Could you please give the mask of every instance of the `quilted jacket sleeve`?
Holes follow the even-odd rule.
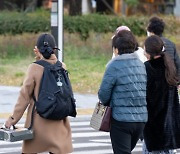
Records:
[[[106,70],[104,74],[104,76],[102,80],[102,81],[98,94],[99,99],[104,105],[108,105],[111,98],[111,94],[116,81],[116,74],[115,67],[112,66],[114,65],[109,65]]]

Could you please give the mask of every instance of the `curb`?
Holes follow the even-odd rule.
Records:
[[[77,115],[92,115],[93,111],[95,110],[93,109],[82,109],[78,108],[77,111]],[[6,119],[13,113],[0,113],[0,119]],[[27,113],[24,113],[23,118],[25,118],[26,114]]]
[[[78,108],[77,110],[77,114],[80,115],[92,115],[94,110],[94,108],[84,109],[82,109]]]
[[[79,122],[84,121],[82,122],[86,121],[90,121],[91,117],[93,116],[91,115],[78,115],[75,117],[68,117],[69,121],[72,122]],[[25,116],[23,116],[19,121],[17,124],[24,124],[25,122]],[[0,118],[0,126],[8,119],[6,118]]]

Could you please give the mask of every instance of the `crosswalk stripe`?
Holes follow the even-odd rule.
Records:
[[[15,146],[20,146],[22,143],[22,141],[14,142],[12,142],[0,141],[0,149],[5,146],[10,145],[14,147]]]
[[[81,153],[80,151],[76,152],[73,152],[73,154],[89,154],[90,152],[94,154],[106,154],[113,153],[113,150],[111,149],[104,149],[106,150],[101,149],[99,150],[83,151]],[[137,152],[142,150],[142,148],[140,147],[136,148],[132,151],[134,152]]]
[[[91,154],[89,153],[98,154],[108,154],[113,153],[112,149],[107,149],[103,150],[104,149],[100,150],[96,150],[86,151],[81,151],[71,153],[73,154]]]
[[[78,131],[90,131],[95,130],[93,128],[85,127],[81,128],[72,128],[72,131],[75,131],[73,132]]]
[[[70,122],[70,126],[90,126],[90,122],[86,122],[82,121],[83,122]]]
[[[72,132],[72,138],[85,137],[90,137],[105,136],[109,136],[109,133],[103,132],[84,132],[78,133],[74,132],[73,134]],[[1,141],[0,140],[0,145],[4,145],[9,144],[9,142]],[[20,142],[13,142],[10,144],[15,144],[22,143],[22,141],[18,141]],[[78,130],[77,128],[76,130]]]
[[[95,147],[101,147],[108,146],[111,144],[103,143],[74,143],[73,146],[75,150],[75,148],[79,148],[88,147],[88,148]]]
[[[14,145],[18,145],[22,143],[22,141],[12,142],[0,141],[0,145],[8,145],[9,144]]]
[[[142,151],[142,147],[135,147],[133,151],[131,152],[135,152]]]
[[[70,121],[71,128],[72,132],[72,137],[74,152],[71,154],[87,154],[91,153],[96,154],[108,154],[113,153],[110,137],[110,134],[106,132],[96,131],[92,128],[91,129],[89,120],[82,120],[78,121],[78,119],[75,121]],[[21,152],[21,149],[22,141],[14,142],[10,142],[0,141],[0,154],[6,154],[13,153],[17,154]],[[142,142],[139,141],[136,146],[133,152],[138,153],[142,152]],[[25,125],[23,124],[19,124],[16,126],[22,127]],[[40,153],[43,154],[48,154],[47,152],[45,153]]]
[[[88,140],[90,141],[95,142],[99,142],[108,143],[112,141],[109,139],[98,139],[94,140],[93,138],[93,140]]]
[[[21,152],[21,147],[15,147],[11,148],[7,147],[9,148],[2,148],[0,149],[0,153],[4,153],[7,152],[5,153],[10,152]]]
[[[109,134],[105,132],[89,132],[91,133],[87,132],[83,132],[81,133],[73,133],[72,136],[73,138],[82,137],[91,137],[104,136],[109,136]]]
[[[105,146],[109,146],[111,144],[106,144],[90,143],[77,143],[73,144],[74,150],[76,150],[76,148],[81,148],[86,147],[90,148],[97,147],[102,147],[100,150],[95,150],[91,151],[94,154],[94,151],[96,151],[95,153],[98,152],[99,154],[103,153],[102,154],[106,151],[107,152],[108,150],[108,153],[113,151],[111,150],[113,149],[107,149],[104,151],[102,150],[104,146],[105,148]],[[1,148],[1,149],[0,153],[11,152],[19,152],[21,151],[21,147],[15,147],[11,148]],[[141,151],[142,149],[142,147],[137,147],[132,151],[136,152],[137,151]],[[84,153],[85,154],[86,152],[87,151],[83,151]],[[75,152],[72,153],[75,154],[78,152]],[[79,152],[78,151],[79,154],[82,152]]]

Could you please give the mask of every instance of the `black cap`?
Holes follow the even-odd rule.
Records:
[[[48,34],[44,33],[46,34],[41,34],[38,39],[37,42],[36,46],[37,46],[38,49],[40,49],[46,45],[50,46],[52,49],[56,48],[56,43],[54,37],[50,34]]]

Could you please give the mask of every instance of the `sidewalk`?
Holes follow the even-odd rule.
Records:
[[[5,118],[11,114],[13,110],[13,108],[17,100],[20,89],[20,87],[2,86],[0,84],[0,118]],[[79,115],[83,115],[92,114],[93,110],[98,99],[97,95],[90,94],[86,94],[74,93],[74,94],[76,101],[77,110]]]

